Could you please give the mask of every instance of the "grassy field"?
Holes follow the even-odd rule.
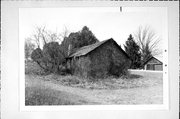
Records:
[[[106,79],[100,79],[95,82],[89,81],[85,79],[81,79],[75,76],[63,76],[52,74],[44,74],[38,66],[34,63],[26,64],[26,90],[25,88],[26,105],[74,105],[105,104],[162,104],[163,97],[162,92],[163,92],[162,83],[163,83],[162,76],[162,72],[152,72],[132,70],[130,71],[128,76],[118,78],[110,77]]]
[[[54,89],[43,87],[45,88],[41,87],[26,87],[25,92],[26,99],[25,102],[26,105],[73,105],[78,104],[76,105],[85,104],[90,104],[88,103],[96,104],[92,102],[91,102],[86,99],[85,99],[82,97],[75,94],[70,93],[62,91],[59,91]]]

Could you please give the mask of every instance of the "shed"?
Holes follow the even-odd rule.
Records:
[[[158,57],[153,57],[155,56],[152,57],[143,64],[145,64],[144,67],[145,70],[153,70],[162,71],[163,69],[163,63],[162,58]]]
[[[73,75],[79,76],[87,78],[104,78],[107,76],[112,75],[119,76],[127,72],[127,70],[129,67],[131,62],[129,57],[119,45],[111,38],[112,39],[105,40],[101,42],[96,43],[91,45],[85,46],[78,49],[73,53],[69,55],[69,56],[67,59],[67,66],[70,70]]]

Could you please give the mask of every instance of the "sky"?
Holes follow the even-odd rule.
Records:
[[[165,39],[167,26],[166,9],[158,7],[123,7],[121,13],[119,7],[62,7],[60,8],[20,8],[19,13],[19,23],[20,39],[23,40],[28,37],[32,36],[35,31],[35,26],[46,26],[46,29],[50,30],[54,32],[62,33],[66,27],[68,31],[72,32],[76,32],[81,30],[83,26],[87,26],[94,34],[97,38],[101,41],[111,38],[113,38],[118,44],[122,46],[125,42],[130,34],[134,34],[138,29],[139,26],[148,26],[161,38],[163,44],[163,39]],[[159,47],[162,48],[162,46]]]

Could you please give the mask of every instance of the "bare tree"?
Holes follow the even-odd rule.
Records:
[[[46,30],[44,34],[42,35],[46,36],[46,41],[49,42],[61,42],[62,41],[61,37],[61,33],[60,35],[59,33]]]
[[[25,57],[27,61],[31,56],[31,52],[32,53],[35,47],[35,46],[31,41],[31,39],[27,39],[29,38],[25,39]]]
[[[153,56],[159,55],[163,52],[162,51],[159,47],[160,43],[161,40],[153,30],[148,26],[144,27],[140,26],[137,31],[134,35],[135,35],[135,39],[140,47],[140,50],[142,57],[141,56],[142,62],[142,66],[144,65],[144,61],[145,62],[150,58]]]
[[[40,42],[41,38],[41,28],[40,27],[36,27],[36,31],[35,32],[32,36],[33,37],[28,38],[30,39],[34,41],[35,41],[36,44],[38,48],[40,48],[41,40]]]
[[[54,38],[51,38],[55,36],[51,34],[54,34],[52,33],[45,29],[47,28],[44,26],[37,26],[36,28],[35,26],[35,31],[33,35],[31,36],[33,37],[28,38],[35,42],[38,48],[40,48],[40,46],[43,46],[52,40],[53,41],[52,39]]]
[[[47,43],[46,31],[45,26],[41,26],[43,27],[37,27],[37,31],[40,35],[40,37],[42,40],[44,44],[48,44]]]
[[[66,26],[64,26],[63,31],[60,35],[62,39],[67,38],[65,37],[69,37],[67,36],[71,33],[70,32]]]
[[[45,26],[40,26],[42,27],[37,27],[35,28],[35,32],[31,38],[35,43],[36,43],[37,47],[32,53],[31,57],[34,61],[38,63],[38,65],[46,71],[54,72],[58,72],[59,70],[59,64],[60,66],[63,62],[65,58],[65,55],[63,51],[62,53],[62,46],[60,44],[68,34],[68,31],[66,27],[62,33],[55,32],[53,31],[47,30]]]
[[[35,34],[34,32],[33,37],[30,38],[35,41],[38,48],[40,48],[40,44],[43,46],[48,43],[51,42],[57,42],[61,43],[65,37],[68,37],[69,33],[69,29],[68,31],[67,27],[64,26],[63,32],[61,33],[56,32],[58,31],[54,32],[53,32],[49,30],[47,30],[45,26],[39,26],[35,27]]]

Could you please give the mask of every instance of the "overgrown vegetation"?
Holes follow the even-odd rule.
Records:
[[[31,59],[38,64],[41,69],[47,74],[49,73],[64,74],[69,74],[69,69],[67,69],[66,60],[67,57],[79,48],[85,46],[93,44],[99,42],[99,41],[95,36],[89,29],[86,25],[79,31],[70,33],[67,29],[62,33],[55,33],[45,29],[45,27],[38,27],[36,28],[36,32],[30,37],[26,39],[25,46],[25,57],[28,61],[29,60],[31,55]],[[144,62],[149,58],[154,55],[159,53],[157,46],[158,46],[159,40],[156,36],[154,32],[148,27],[143,28],[139,27],[138,31],[135,35],[135,38],[130,34],[124,46],[125,48],[126,53],[127,53],[131,60],[131,64],[130,68],[132,69],[136,69],[143,68]],[[118,67],[109,71],[113,74],[122,70],[119,69],[124,69],[122,73],[126,75],[127,67],[130,67],[125,63]],[[112,64],[115,65],[117,64]]]
[[[66,86],[77,87],[85,89],[126,89],[142,87],[149,87],[157,85],[162,83],[162,76],[161,72],[159,73],[137,71],[137,72],[129,71],[129,74],[125,76],[117,77],[113,77],[113,76],[102,79],[101,78],[94,80],[90,80],[83,78],[77,77],[79,76],[68,75],[64,76],[56,74],[50,73],[52,74],[41,75],[37,74],[37,76],[34,72],[34,74],[28,74],[28,76],[35,80],[49,81],[53,83],[62,85]]]
[[[35,39],[36,43],[37,48],[32,51],[31,57],[45,72],[58,73],[62,73],[65,69],[66,67],[64,66],[65,58],[76,49],[84,46],[89,45],[94,43],[99,42],[92,32],[90,31],[88,27],[84,26],[81,31],[80,31],[73,33],[72,33],[68,36],[64,35],[62,39],[61,37],[60,39],[61,35],[54,34],[47,32],[44,27],[42,28],[37,28],[37,32],[34,36],[34,41]],[[40,43],[43,42],[43,47],[41,50]],[[60,45],[60,41],[62,41],[61,43]]]
[[[42,69],[35,63],[34,62],[30,62],[26,65],[28,65],[25,70],[27,75],[33,78],[38,80],[39,79],[45,81],[52,81],[53,83],[60,84],[66,86],[78,87],[82,88],[91,89],[120,89],[125,88],[125,89],[141,87],[147,87],[158,84],[162,83],[161,77],[162,79],[161,73],[156,73],[144,72],[138,71],[140,72],[133,72],[129,71],[129,72],[127,75],[119,77],[113,77],[113,76],[102,79],[101,78],[94,80],[89,80],[84,78],[76,77],[78,76],[68,75],[64,76],[56,74],[50,73],[51,74],[44,73]]]
[[[39,75],[39,76],[43,75],[47,75],[49,73],[46,73],[39,65],[38,66],[36,62],[32,61],[25,61],[25,74],[28,75]]]
[[[153,85],[154,86],[162,83],[161,76],[161,74],[158,74],[154,76],[151,76],[146,73],[141,75],[135,74],[130,74],[127,76],[123,76],[118,78],[116,77],[110,77],[103,79],[98,79],[95,81],[85,79],[75,76],[70,75],[66,76],[60,76],[52,74],[53,75],[49,75],[43,78],[42,80],[46,80],[51,79],[52,82],[63,85],[67,86],[78,87],[88,89],[126,89],[142,87],[149,87]],[[152,81],[153,77],[158,77],[157,79]],[[149,78],[146,79],[147,75]]]
[[[162,72],[149,72],[138,70],[133,71],[129,71],[129,75],[123,76],[118,78],[116,77],[109,77],[105,79],[97,79],[96,81],[88,80],[78,77],[72,75],[68,75],[64,76],[52,73],[48,74],[43,73],[43,70],[34,62],[28,63],[26,68],[27,74],[25,75],[26,85],[26,90],[25,95],[26,105],[65,105],[98,104],[138,104],[151,104],[152,102],[160,104],[162,103],[162,95],[161,91],[163,82],[162,77],[163,76]]]
[[[64,37],[64,38],[61,44],[62,50],[64,53],[66,57],[77,49],[81,47],[93,44],[97,42],[99,42],[99,41],[95,36],[89,29],[87,26],[85,26],[82,28],[83,29],[77,32],[73,32],[68,35],[70,36]]]

